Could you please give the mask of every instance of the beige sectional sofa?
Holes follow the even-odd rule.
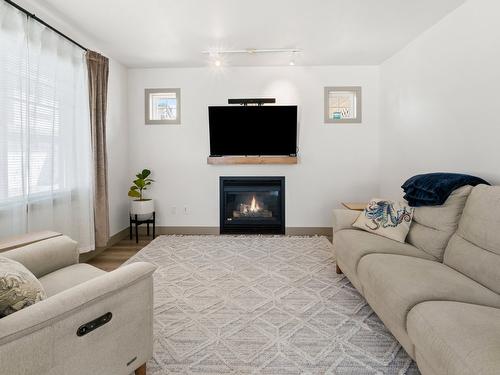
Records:
[[[367,301],[380,318],[418,365],[423,374],[500,374],[500,187],[480,185],[473,188],[468,185],[454,191],[442,206],[416,208],[411,228],[405,243],[401,243],[351,227],[359,213],[347,210],[334,210],[334,226],[333,242],[338,266]]]

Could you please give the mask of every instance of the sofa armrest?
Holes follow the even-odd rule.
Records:
[[[79,254],[76,242],[66,236],[59,236],[52,238],[37,242],[21,247],[1,253],[1,255],[14,260],[22,264],[34,274],[38,278],[62,268],[78,263],[79,259]]]
[[[149,263],[137,262],[123,267],[85,282],[12,314],[0,319],[0,354],[1,372],[11,370],[23,373],[91,373],[95,375],[118,374],[128,374],[147,361],[152,355],[153,272],[157,268]],[[77,336],[77,329],[83,325],[109,312],[113,315],[105,324],[82,336]]]
[[[359,211],[356,211],[344,209],[333,209],[333,233],[337,232],[343,229],[353,229],[352,225],[358,217],[360,213]]]

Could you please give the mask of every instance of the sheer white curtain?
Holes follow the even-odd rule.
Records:
[[[61,232],[78,241],[82,252],[93,250],[94,244],[90,132],[86,67],[84,51],[4,2],[0,2],[0,237],[47,229]]]

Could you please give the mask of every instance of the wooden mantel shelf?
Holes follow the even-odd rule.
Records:
[[[298,158],[290,156],[224,156],[222,157],[207,157],[207,164],[217,165],[238,164],[298,164]]]

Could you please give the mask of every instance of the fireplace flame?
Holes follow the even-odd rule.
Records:
[[[252,199],[250,207],[250,211],[253,212],[261,211],[260,210],[260,208],[257,202],[256,201],[255,196],[253,196]]]
[[[273,218],[273,212],[263,205],[262,200],[259,204],[259,202],[254,194],[251,199],[246,202],[248,203],[240,203],[237,209],[233,210],[233,218],[255,217],[256,218],[262,217],[263,218]]]

